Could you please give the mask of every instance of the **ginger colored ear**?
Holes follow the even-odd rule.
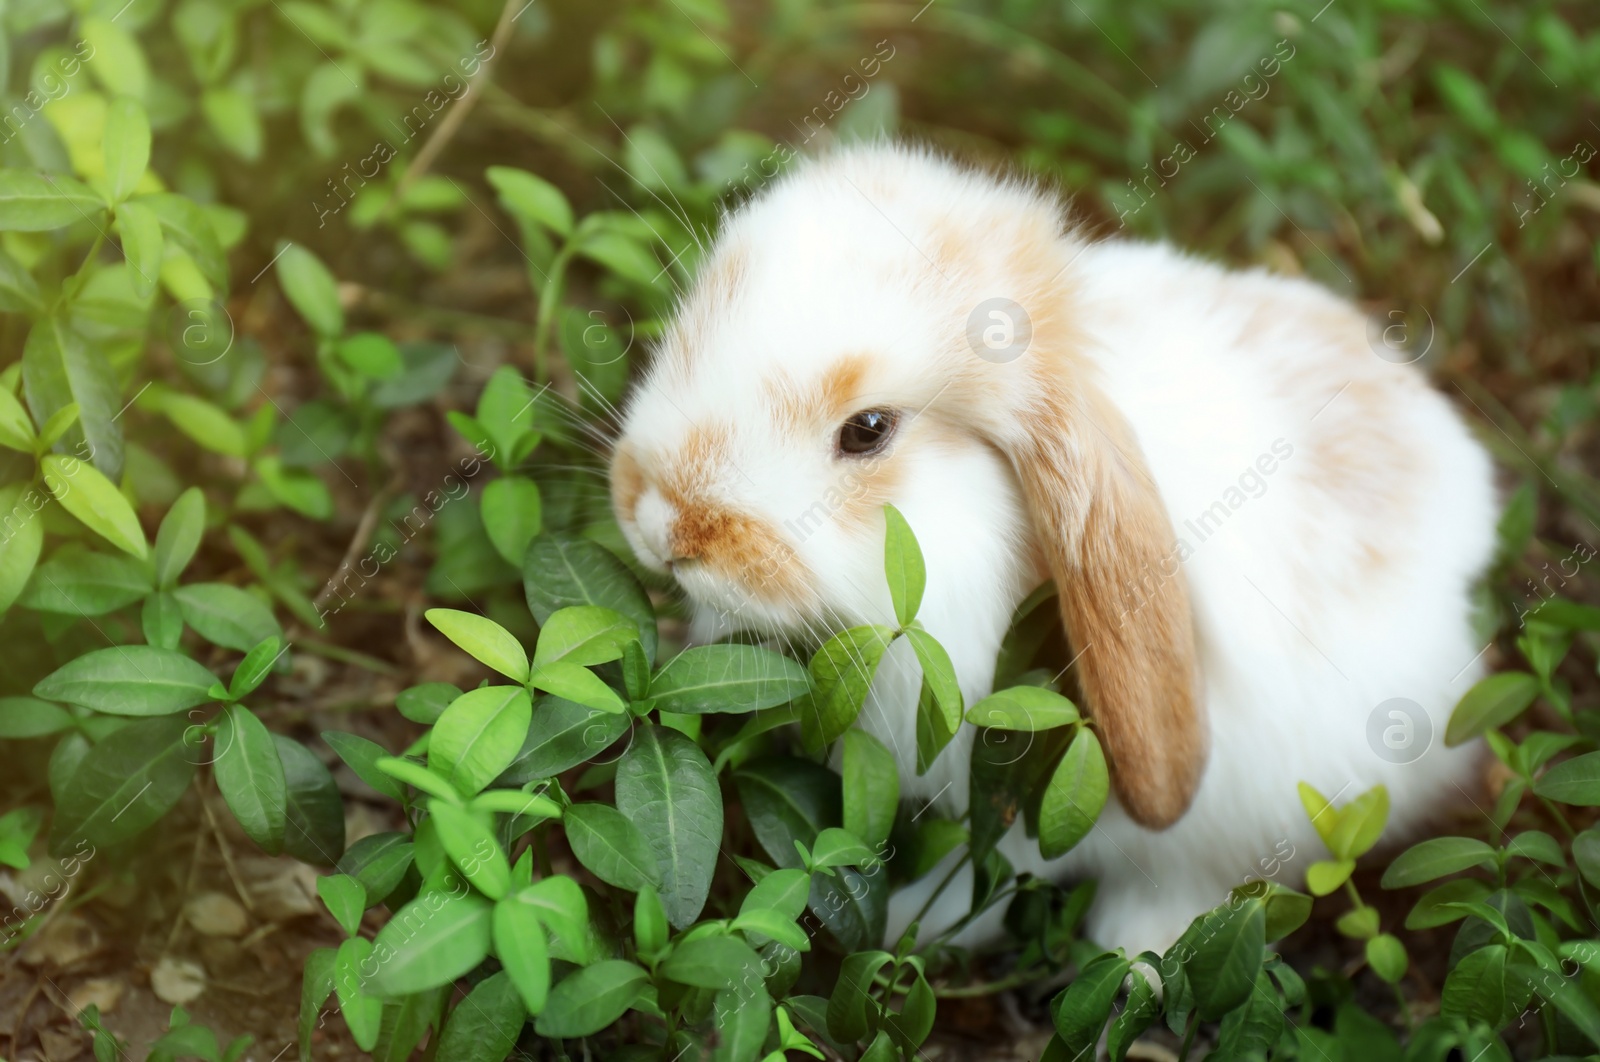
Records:
[[[1071,400],[1061,397],[1010,454],[1060,597],[1060,605],[1087,710],[1107,751],[1118,800],[1136,822],[1157,829],[1172,825],[1188,808],[1204,771],[1207,747],[1187,590],[1167,513],[1128,423],[1090,380],[1074,380]]]

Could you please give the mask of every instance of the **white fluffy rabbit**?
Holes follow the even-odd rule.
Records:
[[[745,627],[780,639],[893,620],[883,567],[883,503],[894,503],[917,533],[929,572],[920,620],[950,652],[969,706],[991,691],[997,651],[1016,605],[1044,579],[1054,577],[1080,692],[1110,759],[1115,795],[1086,841],[1048,864],[1017,823],[1000,848],[1020,872],[1101,879],[1087,930],[1102,945],[1162,949],[1248,875],[1298,884],[1307,864],[1327,856],[1295,794],[1302,779],[1342,802],[1381,781],[1392,798],[1390,837],[1415,828],[1443,803],[1468,801],[1476,752],[1442,747],[1448,711],[1483,671],[1469,621],[1469,586],[1490,560],[1497,507],[1489,459],[1418,369],[1377,356],[1359,310],[1307,280],[1222,269],[1162,245],[1084,240],[1054,197],[1026,183],[967,170],[922,149],[873,145],[807,162],[730,215],[628,408],[612,464],[614,506],[628,540],[646,566],[671,572],[696,607],[697,641]],[[886,655],[859,723],[896,753],[905,797],[964,812],[974,728],[966,725],[925,776],[916,776],[914,724],[920,670],[904,640]],[[925,937],[968,913],[970,876],[948,888],[922,924]],[[937,872],[894,897],[891,940],[926,899]],[[999,911],[965,929],[960,941],[976,945],[999,932]]]

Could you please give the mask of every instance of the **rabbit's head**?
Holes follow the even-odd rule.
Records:
[[[612,461],[612,498],[624,533],[643,564],[670,573],[696,604],[754,630],[775,633],[886,621],[882,506],[945,512],[991,529],[972,540],[1005,557],[972,558],[995,575],[976,608],[1010,610],[1029,576],[1055,578],[1082,692],[1109,754],[1121,803],[1140,823],[1163,827],[1183,814],[1206,759],[1190,617],[1182,575],[1164,571],[1174,540],[1165,510],[1128,424],[1094,382],[1075,311],[1074,260],[1081,247],[1055,199],[1025,184],[967,171],[920,150],[882,146],[847,150],[809,162],[730,216],[631,400]],[[913,523],[920,537],[940,531]]]

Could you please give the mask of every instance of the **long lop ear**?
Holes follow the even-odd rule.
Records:
[[[1063,620],[1077,663],[1079,684],[1110,761],[1116,795],[1130,816],[1145,827],[1164,829],[1183,815],[1198,788],[1208,753],[1187,589],[1166,510],[1129,424],[1087,374],[1073,373],[1073,379],[1039,380],[1030,429],[1008,449],[1058,592]]]

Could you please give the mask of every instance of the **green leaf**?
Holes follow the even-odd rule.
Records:
[[[128,198],[143,177],[148,166],[151,146],[151,131],[149,119],[144,108],[136,99],[122,97],[112,101],[107,108],[103,141],[107,188],[111,202],[119,203]]]
[[[214,644],[246,653],[268,638],[280,638],[283,633],[269,606],[259,597],[243,589],[222,583],[190,583],[170,591],[179,605],[185,623]]]
[[[1051,777],[1042,800],[1039,817],[1039,839],[1041,855],[1047,859],[1055,858],[1072,849],[1090,832],[1106,802],[1109,792],[1109,778],[1107,764],[1096,733],[1084,726],[1079,730]]]
[[[154,553],[156,585],[164,589],[172,587],[192,559],[199,546],[205,529],[206,507],[204,493],[197,487],[189,487],[172,505],[157,531]]]
[[[1339,813],[1315,788],[1304,782],[1299,782],[1297,788],[1298,793],[1309,820],[1315,828],[1325,845],[1331,846],[1333,832],[1338,823]]]
[[[94,616],[113,611],[142,598],[153,588],[147,567],[134,558],[121,554],[114,555],[92,552],[76,544],[69,544],[56,551],[36,568],[35,575],[18,600],[30,609],[82,616]]]
[[[443,713],[463,692],[457,687],[448,683],[424,683],[399,692],[396,698],[396,706],[402,716],[413,722],[429,726],[433,725]]]
[[[814,868],[854,866],[872,868],[878,861],[877,854],[848,830],[838,827],[829,827],[819,833],[811,848],[811,860]]]
[[[618,276],[646,288],[654,287],[664,271],[660,263],[647,247],[626,233],[614,228],[599,228],[576,236],[570,245],[580,254],[591,261],[597,262]],[[597,216],[592,214],[585,221]]]
[[[366,891],[360,882],[351,876],[340,873],[318,877],[316,881],[317,892],[326,907],[348,937],[357,934],[368,899]]]
[[[582,666],[592,666],[621,658],[626,643],[638,640],[637,624],[611,609],[595,606],[573,606],[556,611],[541,627],[533,661],[537,665],[559,660]]]
[[[539,488],[533,480],[520,476],[506,475],[492,481],[484,487],[480,505],[484,528],[496,551],[510,564],[520,567],[527,552],[528,544],[542,531],[542,502]]]
[[[403,799],[403,787],[399,781],[378,767],[379,761],[389,757],[388,751],[375,742],[351,733],[336,731],[322,731],[321,737],[355,773],[360,779],[377,792],[397,801]]]
[[[759,881],[745,896],[740,908],[741,916],[763,908],[774,911],[792,922],[804,912],[809,890],[810,877],[804,870],[793,868],[780,868],[772,871]]]
[[[843,785],[843,819],[845,828],[870,846],[879,845],[887,840],[897,812],[900,792],[897,766],[891,753],[876,739],[864,731],[853,729],[844,734],[842,767]]]
[[[383,1001],[367,992],[362,967],[366,965],[373,951],[373,943],[364,938],[351,937],[340,944],[334,964],[334,985],[342,1013],[356,1045],[368,1053],[376,1046],[383,1012]]]
[[[717,644],[688,649],[668,661],[650,681],[649,696],[659,710],[683,714],[742,713],[778,706],[808,693],[811,683],[806,669],[792,659],[760,647],[741,644]]]
[[[1278,999],[1278,993],[1267,973],[1263,971],[1256,976],[1252,991],[1243,1005],[1229,1012],[1223,1019],[1219,1034],[1219,1055],[1228,1058],[1245,1058],[1264,1057],[1279,1040],[1285,1026],[1285,1013]]]
[[[371,380],[380,380],[395,377],[404,370],[404,363],[398,348],[392,340],[382,334],[373,332],[360,332],[340,340],[335,348],[336,356],[350,369]]]
[[[801,713],[802,731],[808,748],[819,749],[838,739],[854,722],[861,710],[878,665],[895,633],[890,628],[879,626],[860,626],[847,629],[832,637],[817,651],[810,664],[810,673],[816,689],[811,701]]]
[[[613,689],[587,668],[564,660],[556,660],[532,667],[528,682],[530,686],[577,703],[608,712],[623,713],[627,706]]]
[[[123,457],[123,436],[117,416],[124,403],[120,393],[117,376],[99,345],[90,342],[58,315],[37,319],[27,333],[22,360],[26,399],[36,422],[47,423],[60,411],[78,405],[79,419],[62,437],[61,445],[87,457],[100,471],[113,478],[120,476]]]
[[[495,905],[492,921],[492,932],[495,952],[529,1013],[537,1016],[543,1010],[550,990],[551,971],[545,930],[539,919],[537,909],[514,898],[508,898]]]
[[[397,912],[374,939],[374,954],[379,964],[371,989],[377,994],[392,996],[418,992],[451,982],[477,966],[490,951],[493,904],[482,897],[471,893],[459,896],[441,892],[426,892]]]
[[[1350,859],[1342,860],[1317,861],[1308,866],[1306,874],[1307,887],[1313,896],[1324,896],[1329,895],[1344,885],[1355,868],[1355,860]]]
[[[1548,770],[1534,783],[1534,792],[1538,795],[1560,803],[1577,806],[1600,806],[1600,752],[1591,752],[1560,762]]]
[[[511,889],[511,868],[504,851],[489,825],[477,815],[446,800],[430,801],[429,809],[436,821],[439,839],[451,860],[471,883],[492,900],[501,900]]]
[[[952,661],[944,647],[929,632],[913,626],[905,631],[905,636],[912,646],[923,672],[925,687],[942,717],[942,730],[952,736],[958,731],[963,718],[964,700]]]
[[[270,855],[283,851],[287,820],[287,784],[285,772],[271,733],[257,716],[240,704],[225,705],[215,739],[214,776],[222,796],[247,836]]]
[[[1460,908],[1452,905],[1485,901],[1492,891],[1488,883],[1478,879],[1467,878],[1454,880],[1430,890],[1418,899],[1405,921],[1405,928],[1412,930],[1426,929],[1448,924],[1466,916],[1466,912]]]
[[[498,193],[500,203],[513,216],[537,223],[563,237],[572,233],[573,215],[564,195],[554,185],[535,175],[522,170],[504,166],[491,166],[487,171],[487,177]]]
[[[251,98],[245,93],[227,85],[211,85],[200,94],[200,106],[208,125],[227,149],[246,162],[256,162],[261,155],[264,138],[262,123]]]
[[[1329,842],[1329,849],[1340,859],[1355,859],[1367,852],[1377,841],[1386,823],[1389,807],[1387,788],[1380,784],[1363,793],[1339,809],[1339,818]]]
[[[1086,1057],[1092,1055],[1130,965],[1129,959],[1116,954],[1103,954],[1086,965],[1052,1006],[1052,1017],[1055,1028],[1074,1057]]]
[[[429,795],[458,802],[463,800],[462,796],[445,777],[413,761],[395,757],[386,757],[375,763],[379,770]]]
[[[536,537],[529,545],[522,568],[527,603],[536,620],[542,624],[558,609],[575,605],[597,605],[610,608],[635,621],[639,626],[641,641],[649,658],[654,659],[657,642],[655,610],[643,588],[624,564],[603,546],[591,540],[561,537],[547,531]]]
[[[49,845],[51,853],[61,856],[84,840],[96,847],[117,844],[133,838],[162,818],[184,794],[194,773],[196,752],[184,741],[190,724],[186,718],[169,716],[135,721],[117,730],[90,748],[72,775],[71,784],[58,797]]]
[[[1198,918],[1185,935],[1195,950],[1186,968],[1202,1020],[1215,1021],[1245,1001],[1250,995],[1262,965],[1265,942],[1265,906],[1257,898],[1238,903],[1229,902]]]
[[[325,947],[313,950],[305,961],[302,983],[298,1030],[298,1046],[300,1062],[311,1062],[311,1039],[320,1023],[320,1014],[323,1004],[334,990],[334,971],[337,953],[335,948]]]
[[[451,1012],[444,1026],[436,1058],[441,1062],[500,1062],[514,1055],[514,1049],[527,1017],[518,988],[504,970],[480,981]]]
[[[34,453],[36,438],[33,424],[21,403],[8,387],[0,386],[0,446],[5,446],[30,455]],[[20,493],[20,484],[15,487]]]
[[[837,775],[818,764],[796,758],[753,760],[733,773],[746,815],[758,840],[773,862],[781,867],[799,867],[801,862],[793,843],[797,840],[809,847],[822,830],[841,821],[840,781]]]
[[[220,407],[207,400],[173,390],[159,389],[152,387],[141,401],[141,405],[160,412],[181,432],[204,449],[227,457],[244,458],[250,454],[251,446],[241,423]]]
[[[532,712],[532,721],[520,751],[498,780],[501,785],[520,786],[536,778],[552,777],[599,754],[630,729],[633,719],[629,714],[605,712],[556,697],[544,696],[535,701]]]
[[[872,950],[849,955],[841,965],[837,982],[827,1007],[827,1031],[834,1040],[846,1044],[854,1043],[867,1035],[876,1025],[878,1005],[871,997],[873,980],[882,969],[894,961],[887,952]]]
[[[1366,905],[1359,905],[1348,910],[1336,921],[1336,926],[1343,935],[1360,940],[1369,940],[1377,935],[1380,927],[1380,917],[1377,909]]]
[[[332,867],[343,853],[345,841],[344,811],[339,792],[329,772],[319,759],[303,745],[280,734],[272,734],[284,771],[288,798],[284,848],[287,853],[304,862]]]
[[[532,907],[549,933],[551,958],[582,964],[592,962],[596,951],[584,892],[572,878],[562,875],[552,875],[523,888],[513,897],[504,902],[517,902]]]
[[[90,46],[93,62],[91,68],[97,80],[114,95],[124,95],[142,99],[146,96],[149,80],[149,69],[137,39],[131,31],[118,23],[115,17],[95,16],[82,18],[79,23],[79,33]]]
[[[555,986],[535,1024],[536,1033],[546,1038],[577,1038],[591,1035],[605,1028],[621,1017],[638,998],[649,979],[647,972],[635,964],[612,958],[575,970]]]
[[[138,197],[135,201],[153,211],[160,220],[167,241],[189,256],[206,281],[218,291],[225,291],[229,285],[226,256],[209,215],[196,202],[185,196],[172,192]]]
[[[344,331],[344,318],[335,280],[327,268],[315,254],[297,244],[291,243],[282,248],[276,261],[276,274],[284,293],[299,314],[315,332],[324,337],[337,337]]]
[[[427,610],[424,617],[459,647],[494,670],[518,682],[527,682],[529,674],[529,664],[526,652],[518,640],[502,626],[483,616],[451,609],[436,608]]]
[[[627,816],[612,806],[598,803],[583,803],[570,806],[564,816],[568,841],[577,860],[604,882],[633,892],[646,883],[659,887],[661,879],[657,861],[649,841]]]
[[[920,607],[926,583],[926,568],[923,556],[912,529],[901,513],[892,505],[886,504],[884,508],[886,527],[885,552],[885,572],[898,625],[902,628],[907,627],[915,617]]]
[[[66,510],[89,528],[123,551],[141,559],[149,557],[149,547],[133,508],[112,482],[94,466],[71,456],[51,453],[40,459],[40,470],[46,486]]]
[[[1567,864],[1560,842],[1547,833],[1536,830],[1529,830],[1519,834],[1506,845],[1504,850],[1507,855],[1545,863],[1552,866],[1563,867]]]
[[[1381,979],[1390,984],[1397,984],[1404,976],[1409,965],[1409,959],[1403,944],[1391,934],[1383,933],[1371,938],[1366,942],[1365,951],[1368,964]]]
[[[254,460],[252,467],[270,496],[276,501],[311,519],[324,520],[333,515],[333,499],[325,483],[315,475],[304,470],[286,467],[279,455],[267,455]]]
[[[23,593],[35,571],[42,548],[44,534],[43,521],[23,500],[26,491],[43,504],[44,500],[37,490],[18,482],[0,489],[0,520],[4,521],[6,532],[0,539],[0,614],[4,613]],[[50,576],[44,575],[40,579],[47,580]]]
[[[106,205],[89,187],[63,173],[42,174],[16,169],[0,169],[0,231],[46,231],[65,227],[88,218],[94,220]]]
[[[712,1057],[712,1062],[753,1062],[760,1055],[772,1021],[773,1002],[764,985],[758,980],[735,988],[719,990],[713,1000],[713,1023],[721,1040]]]
[[[0,739],[23,739],[46,736],[72,727],[73,719],[71,715],[56,705],[30,697],[20,696],[0,696]]]
[[[668,957],[658,968],[660,974],[681,984],[710,989],[738,989],[743,986],[761,983],[763,979],[762,959],[742,940],[730,935],[705,935],[677,943]]]
[[[1081,718],[1075,705],[1068,699],[1050,690],[1035,686],[1017,686],[996,692],[978,702],[967,713],[967,721],[979,726],[1015,731],[1036,732],[1078,722]]]
[[[1539,692],[1538,679],[1526,672],[1510,671],[1492,675],[1476,683],[1462,698],[1453,711],[1446,729],[1445,744],[1454,747],[1482,734],[1489,729],[1503,726],[1516,718],[1533,703]]]
[[[432,732],[428,755],[429,767],[441,774],[466,797],[475,794],[504,771],[521,748],[531,721],[531,701],[525,688],[508,686],[489,686],[464,693],[441,715]]]
[[[1124,1062],[1130,1046],[1154,1021],[1160,1011],[1161,1004],[1149,982],[1138,968],[1134,966],[1129,973],[1130,987],[1127,1002],[1122,1011],[1113,1022],[1107,1040],[1107,1050],[1111,1062]]]
[[[718,781],[703,751],[693,742],[674,730],[645,724],[636,731],[632,743],[618,762],[615,783],[616,809],[640,830],[654,855],[660,886],[660,897],[672,926],[682,929],[694,923],[703,908],[710,889],[723,831],[723,804]]]
[[[10,255],[0,249],[0,312],[23,314],[36,314],[45,308],[42,292],[32,274]]]
[[[414,849],[410,833],[391,831],[366,836],[351,845],[336,865],[339,872],[355,879],[363,887],[364,903],[369,906],[386,901],[400,886],[406,875],[415,864]]]
[[[78,705],[109,714],[142,716],[171,714],[212,700],[208,690],[218,681],[209,671],[182,653],[143,645],[124,645],[93,651],[73,660],[39,682],[32,692],[41,698]]]
[[[491,375],[479,400],[476,411],[476,420],[487,433],[493,445],[493,456],[498,466],[504,469],[514,468],[520,440],[534,430],[535,396],[517,369],[509,365],[502,365]]]
[[[1440,1013],[1447,1018],[1481,1022],[1495,1029],[1513,1016],[1508,1001],[1508,987],[1506,979],[1506,948],[1499,944],[1492,944],[1473,951],[1462,957],[1446,978],[1440,1001]]]
[[[283,652],[279,638],[274,636],[264,639],[252,648],[236,668],[230,680],[229,695],[236,700],[244,697],[259,687]]]

